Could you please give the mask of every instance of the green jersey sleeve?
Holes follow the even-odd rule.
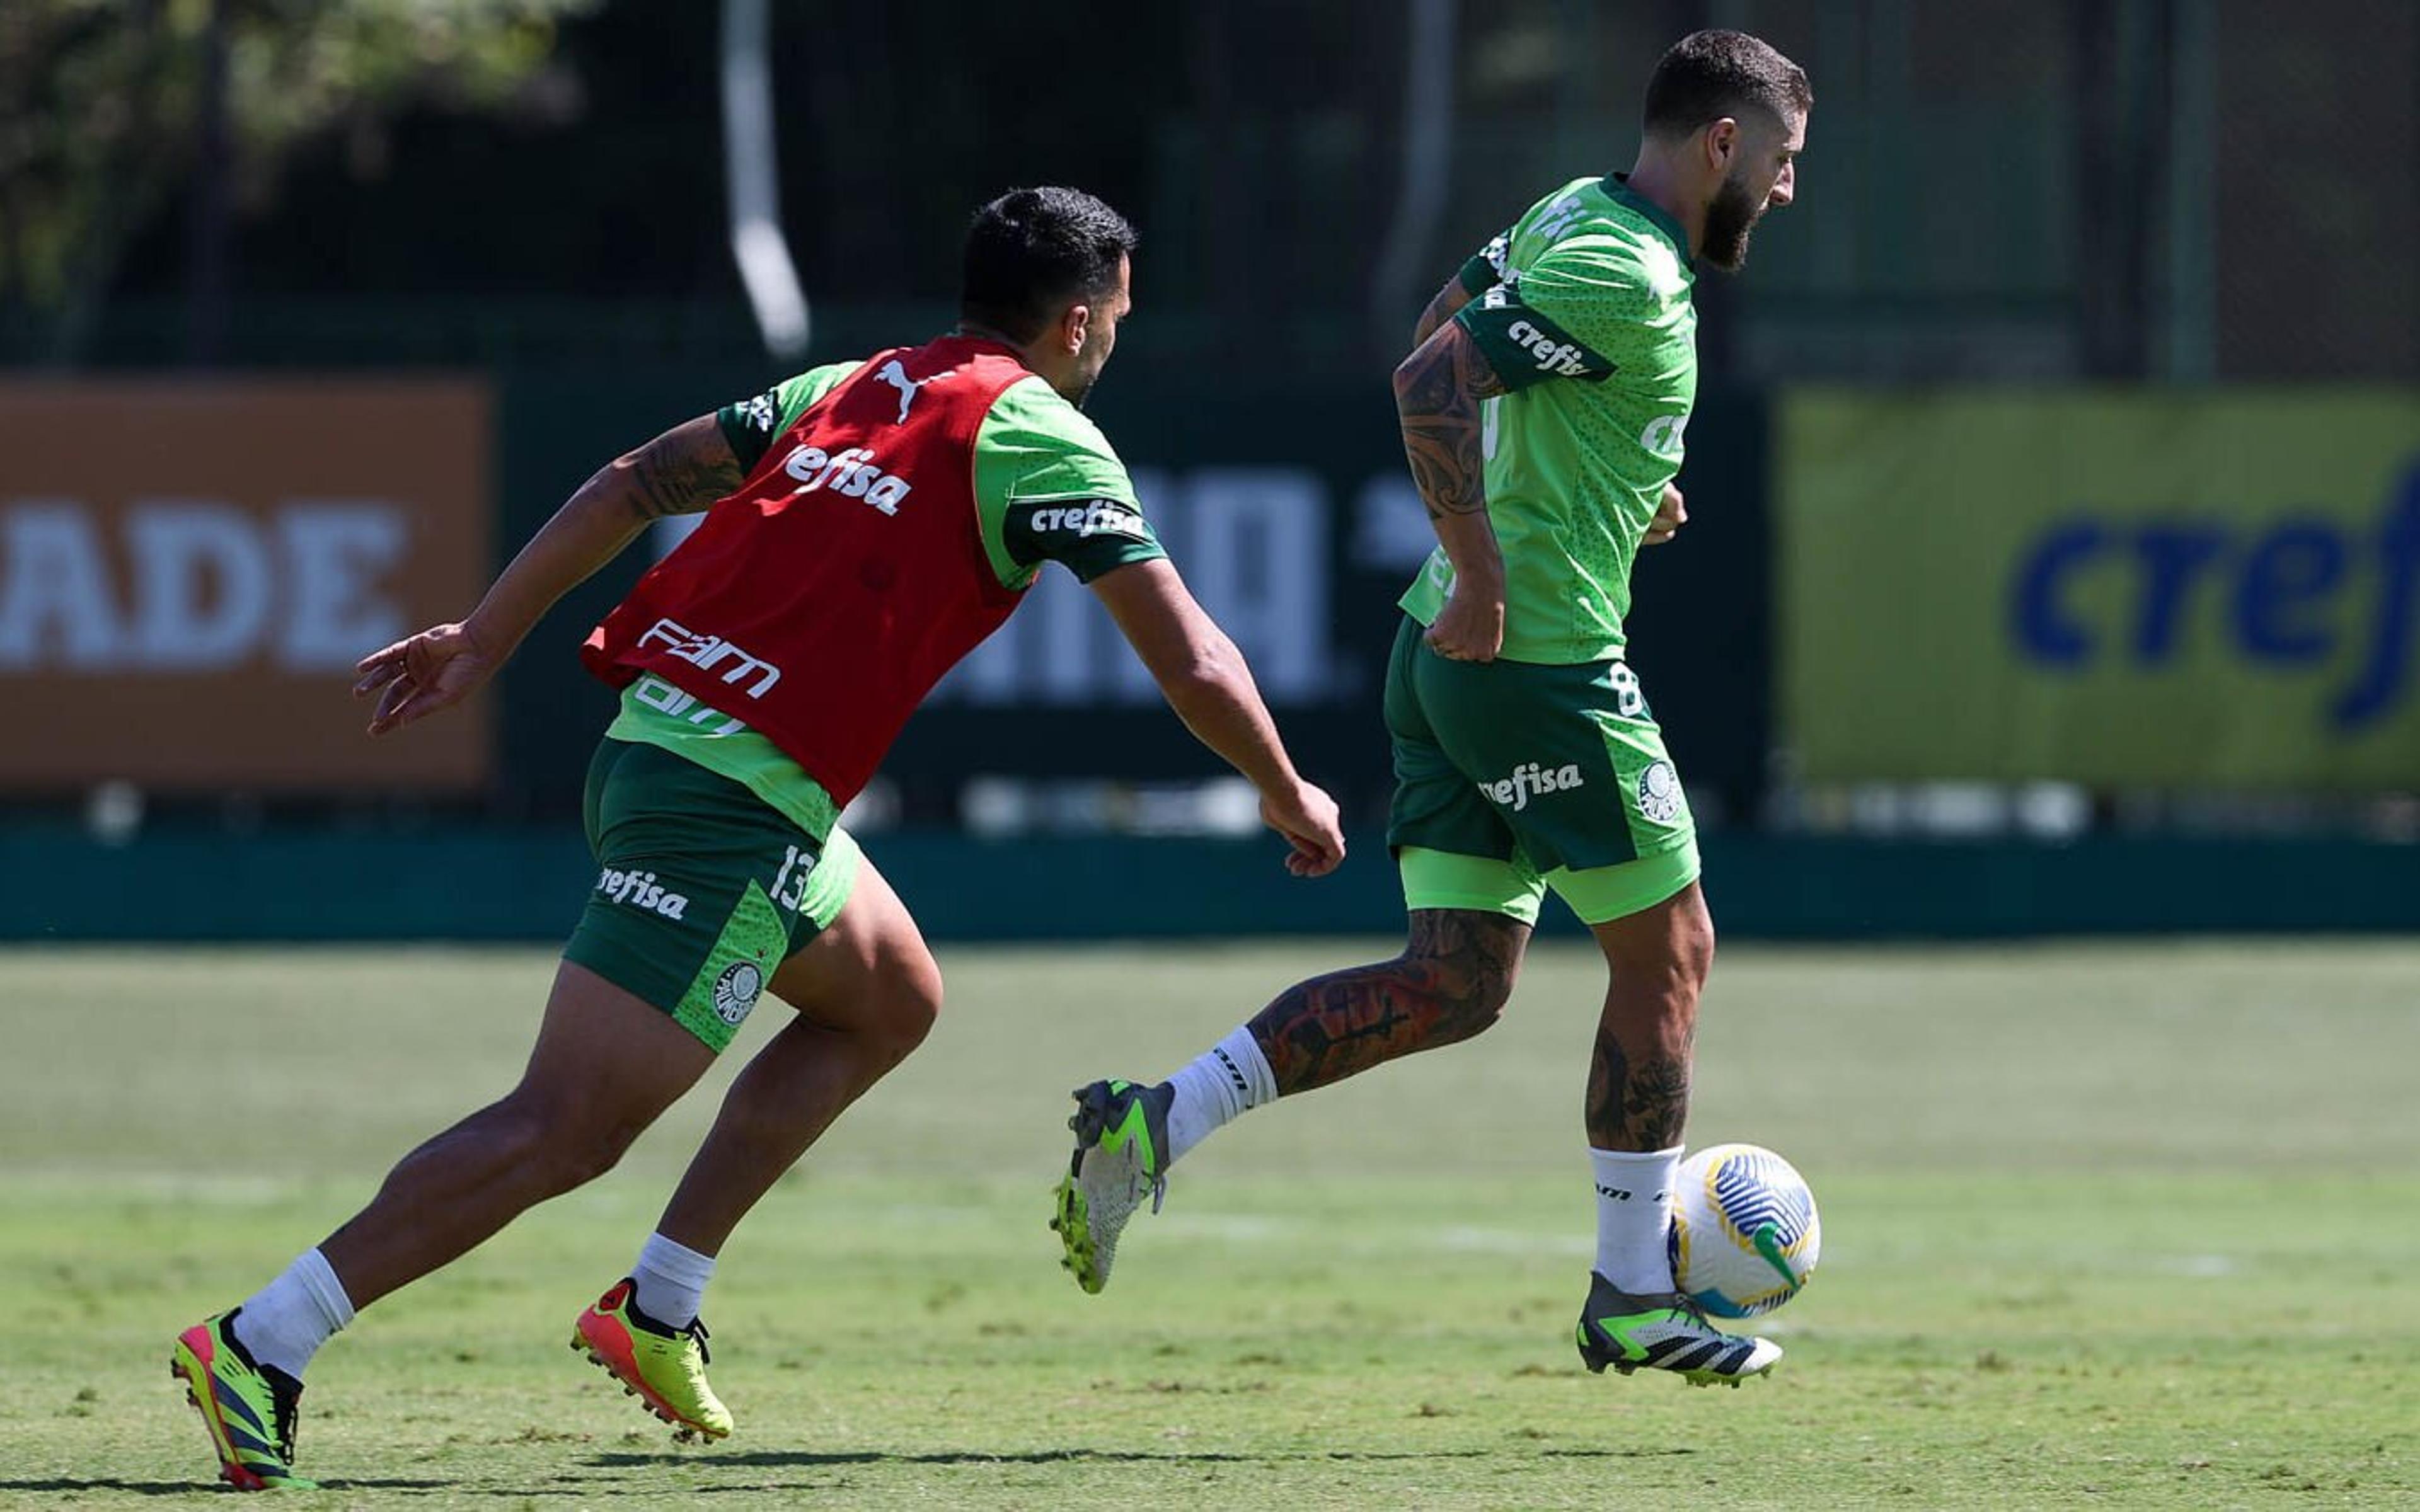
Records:
[[[1528,269],[1498,282],[1456,315],[1510,392],[1559,378],[1598,384],[1621,370],[1647,338],[1663,299],[1640,269],[1617,254],[1590,247],[1575,239],[1557,246]]]
[[[775,439],[789,429],[803,412],[861,364],[856,361],[823,365],[788,378],[760,394],[721,407],[715,415],[724,438],[745,471],[752,471]]]
[[[1485,247],[1466,260],[1458,273],[1458,280],[1465,293],[1476,300],[1505,279],[1510,270],[1510,254],[1512,231],[1508,230],[1491,240]]]
[[[1126,470],[1096,425],[1046,383],[1036,378],[1015,384],[997,398],[977,435],[974,468],[977,501],[987,555],[1001,582],[1017,588],[1029,584],[1044,562],[1059,562],[1086,583],[1117,567],[1167,555],[1143,515]]]

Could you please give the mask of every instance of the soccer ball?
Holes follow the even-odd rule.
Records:
[[[1770,1312],[1796,1294],[1815,1271],[1821,1244],[1821,1221],[1810,1189],[1791,1164],[1771,1150],[1750,1144],[1728,1143],[1699,1150],[1683,1161],[1677,1178],[1668,1240],[1677,1287],[1709,1315],[1736,1319]]]

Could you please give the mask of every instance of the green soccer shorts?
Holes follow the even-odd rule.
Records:
[[[1535,923],[1544,891],[1551,887],[1585,923],[1594,925],[1644,910],[1679,893],[1699,874],[1695,829],[1683,792],[1634,672],[1621,660],[1565,665],[1456,661],[1440,656],[1424,642],[1424,626],[1406,616],[1390,656],[1384,700],[1396,779],[1388,840],[1399,861],[1407,908],[1491,911]]]
[[[585,832],[600,871],[564,955],[668,1013],[717,1053],[727,1045],[783,962],[832,922],[850,895],[861,857],[853,840],[837,826],[822,843],[741,785],[660,747],[602,739],[588,773],[583,804]]]

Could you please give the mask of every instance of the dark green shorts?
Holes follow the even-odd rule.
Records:
[[[611,739],[601,741],[589,771],[582,808],[587,837],[600,872],[564,955],[664,1011],[719,1053],[730,1041],[782,963],[837,918],[856,877],[859,856],[853,841],[838,827],[821,843],[745,787],[660,747]]]
[[[1407,907],[1481,909],[1534,921],[1544,890],[1551,886],[1585,922],[1596,924],[1652,906],[1680,892],[1699,874],[1694,825],[1683,792],[1634,673],[1621,660],[1567,665],[1448,660],[1426,646],[1423,626],[1407,616],[1391,653],[1384,701],[1397,780],[1388,838],[1402,865]]]

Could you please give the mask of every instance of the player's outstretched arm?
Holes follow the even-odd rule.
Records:
[[[1461,324],[1450,319],[1441,323],[1394,372],[1393,387],[1410,470],[1436,533],[1456,572],[1454,585],[1425,639],[1438,654],[1454,659],[1490,662],[1500,649],[1504,626],[1504,568],[1486,509],[1481,402],[1507,392],[1492,366]]]
[[[1261,795],[1262,818],[1293,845],[1286,865],[1295,875],[1319,876],[1334,870],[1345,855],[1336,805],[1326,793],[1303,779],[1293,765],[1241,654],[1191,596],[1172,564],[1162,558],[1116,567],[1094,579],[1091,585],[1159,687],[1166,700],[1198,739],[1251,780]]]
[[[434,626],[362,658],[354,696],[378,698],[368,733],[379,735],[459,702],[493,675],[551,604],[618,554],[650,521],[667,515],[700,512],[738,486],[745,474],[714,416],[708,415],[683,424],[606,465],[587,480],[520,551],[466,621]]]

